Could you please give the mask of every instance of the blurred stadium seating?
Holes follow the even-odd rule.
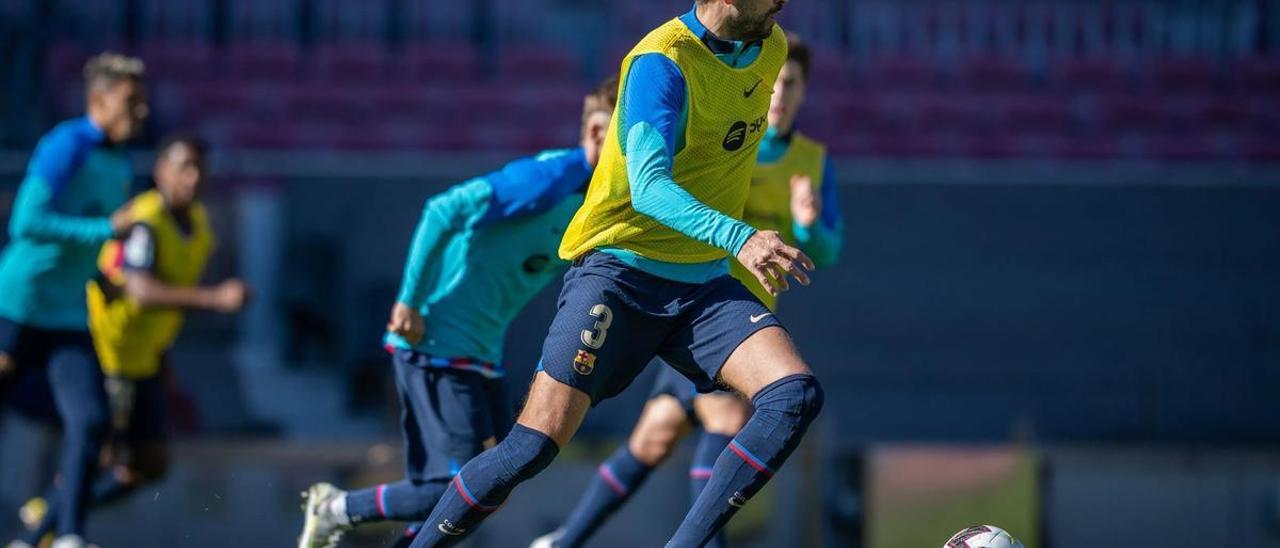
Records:
[[[1280,54],[1275,46],[1280,9],[1268,2],[1024,2],[870,1],[851,3],[816,1],[791,3],[782,21],[814,42],[818,51],[812,97],[800,124],[844,156],[1020,158],[1152,158],[1168,160],[1278,161],[1280,150]],[[90,52],[112,46],[140,54],[152,67],[160,128],[201,128],[223,147],[294,149],[433,148],[451,150],[494,148],[529,150],[559,145],[575,132],[573,91],[585,88],[605,71],[614,70],[627,42],[688,1],[653,2],[540,0],[441,1],[235,0],[182,2],[150,1],[88,1],[74,10],[52,8],[41,16],[50,30],[45,48],[31,52],[43,66],[39,84],[54,100],[45,118],[54,119],[76,112],[80,101],[77,69]],[[583,21],[621,34],[566,30]],[[581,6],[571,15],[545,17],[541,25],[522,24],[542,13],[560,13]],[[471,131],[455,131],[465,120]]]

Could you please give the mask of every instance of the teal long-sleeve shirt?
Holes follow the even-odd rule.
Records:
[[[0,253],[0,317],[20,324],[47,329],[87,330],[85,283],[95,275],[100,246],[113,235],[108,216],[126,201],[132,178],[132,170],[126,150],[108,143],[104,135],[86,116],[61,123],[40,140],[30,160],[26,174],[18,190],[9,224],[10,241]]]
[[[435,367],[459,367],[449,359],[464,358],[492,363],[495,367],[476,368],[463,366],[489,376],[502,376],[502,347],[508,325],[531,298],[561,274],[568,264],[558,258],[557,250],[564,230],[584,199],[582,192],[592,173],[582,148],[550,151],[512,162],[498,171],[461,183],[428,200],[416,229],[404,267],[398,302],[417,310],[424,318],[425,336],[417,346],[392,333],[384,341],[395,348],[412,349],[432,356]]]

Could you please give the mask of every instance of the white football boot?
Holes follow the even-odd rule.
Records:
[[[335,548],[344,532],[351,528],[349,520],[335,514],[331,507],[331,502],[339,497],[346,497],[346,492],[337,488],[331,484],[322,482],[312,485],[303,495],[306,501],[303,507],[305,514],[304,527],[298,541],[298,548]]]

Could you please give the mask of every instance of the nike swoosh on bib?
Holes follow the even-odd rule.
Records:
[[[754,92],[762,81],[762,79],[758,79],[756,83],[750,88],[746,90],[744,90],[743,94],[744,98],[749,98]]]

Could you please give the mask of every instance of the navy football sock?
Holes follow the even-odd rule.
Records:
[[[559,450],[554,441],[538,431],[516,424],[503,441],[469,461],[454,478],[428,518],[411,546],[417,548],[451,546],[461,541],[478,527],[485,518],[500,507],[515,486],[537,474],[553,461]]]
[[[421,526],[421,524],[414,524],[405,529],[403,532],[395,541],[391,546],[391,548],[408,548],[414,540],[417,533]]]
[[[710,479],[715,462],[731,441],[733,437],[723,434],[704,431],[700,437],[693,456],[690,469],[691,504],[696,501]],[[716,548],[723,547],[725,543],[722,530],[705,546]]]
[[[564,525],[562,534],[555,543],[558,548],[578,547],[583,545],[590,537],[630,496],[647,478],[652,468],[637,460],[625,443],[611,457],[601,464],[590,486]]]
[[[671,547],[701,547],[762,487],[796,447],[808,426],[821,409],[823,401],[823,391],[813,375],[802,374],[785,377],[761,389],[753,399],[755,410],[749,421],[717,459],[711,478],[689,513],[667,545]]]
[[[440,480],[425,482],[414,482],[407,479],[397,482],[351,492],[346,495],[347,514],[352,524],[387,520],[400,521],[421,521],[426,518],[449,484],[448,480]]]

